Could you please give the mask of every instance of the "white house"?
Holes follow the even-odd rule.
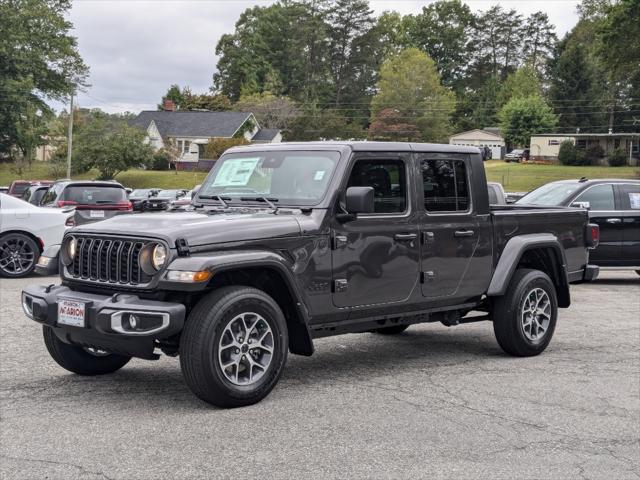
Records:
[[[257,143],[278,143],[283,139],[280,130],[274,129],[262,129],[252,113],[242,112],[179,111],[142,111],[130,124],[146,130],[148,142],[156,149],[163,148],[169,141],[177,146],[181,156],[179,162],[184,163],[196,163],[201,159],[204,146],[213,139],[228,138],[243,136],[247,141]]]
[[[491,159],[502,159],[504,155],[506,146],[505,140],[500,134],[498,128],[487,128],[483,129],[475,129],[459,133],[451,136],[449,140],[451,145],[472,146],[480,148],[485,147],[490,148],[492,155]]]
[[[604,154],[604,158],[600,162],[606,165],[606,157],[616,149],[623,149],[628,155],[628,161],[629,165],[640,165],[640,132],[634,133],[612,133],[576,133],[572,134],[552,133],[535,135],[531,137],[530,146],[530,158],[534,160],[544,160],[552,162],[557,162],[561,144],[565,141],[571,141],[575,145],[577,149],[584,150],[590,147],[596,146],[600,146]]]

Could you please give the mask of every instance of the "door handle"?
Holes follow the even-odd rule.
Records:
[[[475,232],[472,230],[462,230],[458,231],[455,231],[454,236],[455,237],[471,237],[475,235]]]
[[[623,221],[619,218],[610,218],[606,219],[606,222],[610,224],[617,224],[622,222]]]
[[[417,234],[413,233],[409,234],[396,234],[394,235],[394,239],[398,241],[411,241],[416,239],[417,238]]]

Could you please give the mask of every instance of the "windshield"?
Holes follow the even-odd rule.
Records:
[[[128,195],[131,197],[146,197],[150,195],[152,191],[151,189],[135,189]]]
[[[127,201],[126,192],[123,187],[109,186],[73,185],[75,186],[68,186],[64,191],[59,200],[82,205],[115,204]]]
[[[197,195],[198,201],[207,200],[211,197],[221,196],[232,201],[239,200],[251,200],[261,197],[266,197],[271,201],[276,201],[281,204],[300,205],[316,205],[324,196],[340,155],[338,152],[328,151],[311,152],[307,151],[275,151],[271,152],[259,152],[237,153],[224,155],[217,163],[214,169],[205,180]]]
[[[178,190],[162,190],[164,191],[160,191],[157,195],[158,198],[176,198],[179,192]]]
[[[574,183],[562,182],[560,183],[551,183],[544,185],[520,198],[516,203],[519,204],[523,204],[547,206],[556,206],[560,205],[574,192],[579,188],[580,184],[576,182]]]

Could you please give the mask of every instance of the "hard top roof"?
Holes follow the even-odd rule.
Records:
[[[233,153],[253,151],[282,150],[348,150],[356,152],[360,151],[399,152],[423,152],[446,153],[464,153],[479,154],[479,149],[475,147],[461,146],[445,144],[425,143],[357,141],[318,141],[314,142],[287,142],[271,144],[263,144],[233,147],[227,151]]]

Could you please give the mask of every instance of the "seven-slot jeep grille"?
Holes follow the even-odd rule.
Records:
[[[108,238],[86,237],[76,236],[77,243],[76,252],[72,263],[66,268],[72,278],[90,281],[128,285],[142,285],[151,282],[151,276],[143,272],[140,267],[139,260],[140,251],[149,241]]]

